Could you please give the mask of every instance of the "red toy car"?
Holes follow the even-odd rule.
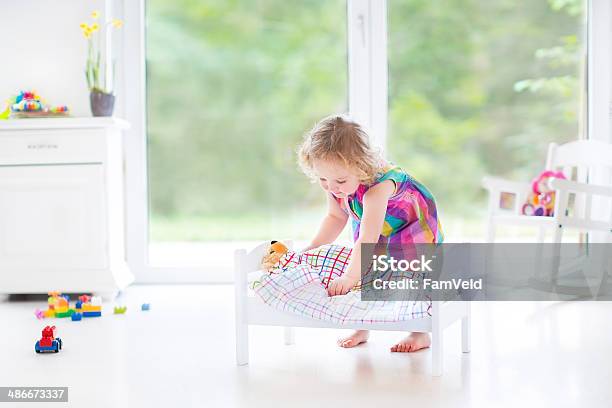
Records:
[[[46,326],[42,331],[42,338],[36,342],[35,346],[35,350],[37,353],[46,352],[51,352],[58,353],[62,348],[62,339],[54,337],[55,326]]]

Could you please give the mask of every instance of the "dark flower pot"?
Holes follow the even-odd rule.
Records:
[[[114,108],[115,95],[111,94],[105,93],[95,90],[90,92],[90,99],[91,109],[93,116],[98,117],[103,117],[112,116]]]

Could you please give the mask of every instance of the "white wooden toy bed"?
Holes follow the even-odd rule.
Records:
[[[294,340],[293,328],[298,327],[358,329],[411,332],[430,332],[432,337],[431,351],[432,357],[432,376],[442,376],[443,368],[443,338],[444,330],[455,322],[461,319],[462,331],[462,351],[467,354],[470,350],[470,303],[459,301],[432,301],[432,316],[393,323],[373,323],[335,324],[331,322],[314,319],[287,312],[277,310],[267,305],[248,288],[248,275],[261,269],[261,259],[270,245],[266,241],[252,250],[241,249],[235,250],[235,291],[236,357],[238,365],[248,365],[249,353],[249,325],[258,325],[281,326],[285,328],[285,344],[292,344]]]

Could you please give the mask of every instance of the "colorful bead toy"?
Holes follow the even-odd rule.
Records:
[[[47,105],[41,97],[33,91],[21,91],[20,93],[9,100],[10,112],[17,116],[63,116],[68,114],[69,110],[66,105],[53,107]]]

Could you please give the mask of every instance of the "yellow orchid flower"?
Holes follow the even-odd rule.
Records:
[[[82,23],[78,26],[82,29],[84,29],[88,27],[89,26],[85,23]]]
[[[99,25],[96,23],[94,23],[91,27],[91,31],[94,32],[98,30],[99,29]]]
[[[115,19],[112,20],[112,25],[116,28],[121,28],[123,25],[123,21],[115,18]]]
[[[100,12],[97,10],[96,10],[92,12],[91,17],[94,19],[98,19],[100,16]]]

